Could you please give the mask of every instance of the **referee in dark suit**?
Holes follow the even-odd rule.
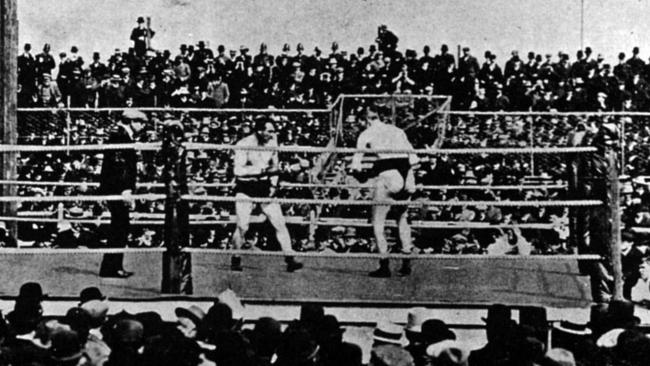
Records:
[[[121,150],[107,150],[103,162],[100,180],[100,194],[107,195],[121,195],[126,199],[121,201],[108,201],[108,207],[111,213],[111,220],[108,238],[108,247],[113,248],[127,247],[130,224],[129,213],[132,202],[130,197],[136,186],[137,160],[135,149],[125,149]],[[134,143],[136,134],[143,129],[143,123],[148,119],[144,113],[132,110],[127,110],[123,114],[121,119],[110,132],[108,144]],[[105,254],[100,267],[100,277],[128,278],[134,274],[123,269],[123,253],[117,254]]]

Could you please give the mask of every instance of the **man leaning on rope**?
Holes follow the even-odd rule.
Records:
[[[374,186],[374,200],[380,201],[391,200],[407,200],[415,191],[415,181],[412,166],[418,163],[418,158],[415,154],[403,153],[377,153],[377,158],[372,169],[373,175],[377,175]],[[376,107],[368,106],[366,112],[366,128],[359,136],[357,142],[357,149],[381,149],[414,150],[403,130],[395,126],[381,122]],[[380,253],[385,255],[388,251],[388,244],[384,234],[385,222],[391,207],[390,205],[375,205],[372,209],[372,222],[375,239]],[[398,206],[398,227],[402,253],[406,254],[411,253],[412,249],[411,229],[408,222],[408,206]],[[381,258],[379,269],[368,274],[372,277],[391,277],[388,258]],[[350,170],[363,180],[362,167],[363,152],[358,152],[353,157]],[[410,260],[404,259],[398,274],[404,276],[411,274]]]
[[[236,178],[235,195],[236,199],[265,198],[272,197],[278,182],[279,165],[278,160],[278,152],[271,150],[244,150],[236,149],[234,159],[234,174]],[[255,121],[253,133],[239,141],[235,146],[242,147],[268,147],[272,148],[278,146],[274,124],[265,116],[258,116]],[[262,203],[260,208],[275,230],[277,239],[284,253],[292,253],[291,240],[280,205],[275,203]],[[249,228],[251,213],[256,203],[245,201],[237,201],[235,205],[237,220],[237,226],[233,235],[233,244],[235,249],[240,249],[244,241],[244,237]],[[286,256],[285,259],[287,272],[293,272],[302,268],[303,264],[296,261],[293,256]],[[234,255],[231,261],[231,271],[242,271],[241,257]]]

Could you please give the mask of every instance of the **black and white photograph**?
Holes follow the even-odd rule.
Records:
[[[650,366],[650,22],[650,2],[619,0],[240,0],[2,0],[0,14],[0,366]]]

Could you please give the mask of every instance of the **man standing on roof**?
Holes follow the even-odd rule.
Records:
[[[99,193],[105,195],[122,195],[124,199],[120,201],[108,201],[108,207],[111,213],[111,221],[108,236],[108,247],[113,248],[127,247],[130,224],[129,214],[132,201],[131,196],[136,187],[137,163],[137,156],[134,148],[129,149],[106,150],[100,177],[100,184]],[[110,132],[108,144],[134,143],[137,133],[141,131],[147,118],[145,114],[139,111],[128,110],[123,113],[122,118]],[[123,253],[104,254],[100,269],[100,277],[107,277],[126,278],[132,276],[133,272],[125,271],[123,267]]]
[[[151,38],[155,35],[155,32],[149,28],[145,21],[144,17],[137,17],[137,27],[133,28],[131,34],[130,38],[133,42],[133,47],[137,56],[139,57],[143,57],[149,47],[149,43]]]
[[[278,182],[279,164],[277,151],[269,150],[270,151],[237,149],[234,156],[234,174],[236,178],[235,195],[236,199],[266,198],[271,197]],[[266,147],[273,148],[278,146],[274,124],[265,116],[258,116],[255,121],[253,133],[239,141],[235,146],[239,147]],[[278,203],[263,203],[260,208],[275,230],[277,239],[284,253],[292,253],[291,240],[281,208]],[[249,228],[251,213],[256,203],[251,202],[238,201],[235,205],[237,220],[237,226],[233,236],[233,244],[235,249],[240,249],[244,241],[244,237]],[[293,256],[286,256],[285,259],[287,272],[293,272],[302,268],[303,264],[296,261]],[[234,255],[231,262],[231,271],[242,271],[241,257]]]
[[[375,181],[374,200],[382,201],[389,200],[407,200],[415,191],[415,180],[412,166],[418,163],[419,159],[415,154],[403,153],[377,153],[377,159],[372,170],[377,176]],[[357,149],[383,149],[412,150],[413,148],[404,131],[393,125],[387,124],[381,121],[377,110],[373,105],[366,108],[366,129],[358,136]],[[372,222],[375,239],[380,253],[385,255],[388,251],[388,244],[384,234],[386,216],[390,212],[391,205],[375,205],[372,209]],[[402,253],[409,254],[412,249],[411,229],[408,222],[408,206],[398,206],[398,221],[399,237],[402,247]],[[370,273],[370,277],[391,277],[388,258],[381,258],[379,269]],[[353,174],[359,174],[362,170],[363,152],[358,152],[353,157],[351,167]],[[405,259],[398,274],[404,276],[411,274],[410,260]]]

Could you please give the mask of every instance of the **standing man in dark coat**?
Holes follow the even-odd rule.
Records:
[[[138,25],[137,27],[133,28],[130,38],[134,43],[134,49],[137,57],[144,57],[148,47],[148,41],[156,34],[153,30],[146,28],[144,17],[138,17],[137,21]]]
[[[105,153],[100,179],[100,193],[106,195],[122,195],[125,199],[121,201],[109,201],[108,206],[111,213],[111,222],[108,237],[108,246],[112,248],[126,247],[127,243],[130,223],[129,216],[131,201],[130,197],[136,186],[137,162],[137,157],[134,149],[126,149],[122,150],[110,150]],[[138,111],[128,110],[123,113],[122,118],[111,132],[108,140],[108,144],[135,143],[135,136],[142,128],[147,118],[143,113]],[[123,269],[123,253],[118,254],[105,254],[101,264],[100,277],[109,277],[126,278],[134,274]]]
[[[622,264],[624,285],[623,286],[623,295],[626,300],[631,300],[632,289],[636,284],[640,277],[640,273],[639,268],[643,262],[644,253],[638,248],[635,245],[636,237],[635,233],[629,230],[624,230],[621,235],[621,260]]]
[[[44,74],[50,74],[55,67],[56,66],[54,58],[50,53],[50,49],[51,49],[50,45],[46,43],[43,48],[43,52],[38,54],[35,59],[36,65],[37,75],[40,79]]]
[[[31,96],[34,92],[36,88],[36,65],[35,60],[31,53],[31,45],[28,43],[24,45],[24,53],[19,56],[17,61],[18,69],[18,84],[20,84],[22,88],[22,92],[27,94]]]

